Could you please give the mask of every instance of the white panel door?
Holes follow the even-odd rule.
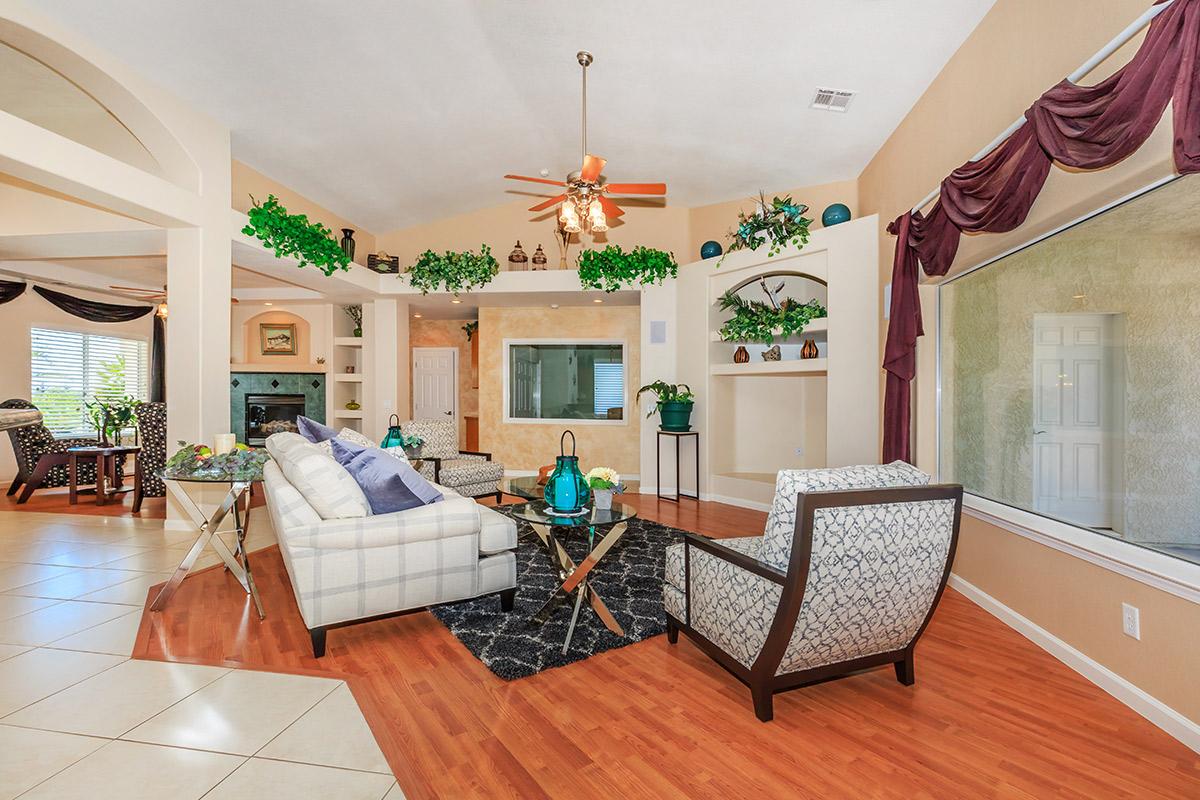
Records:
[[[412,348],[413,372],[412,392],[414,419],[457,417],[457,348]]]
[[[1076,524],[1097,528],[1114,528],[1114,468],[1116,427],[1120,410],[1116,397],[1118,372],[1112,364],[1117,347],[1114,314],[1035,314],[1034,327],[1033,422],[1033,469],[1034,509]]]

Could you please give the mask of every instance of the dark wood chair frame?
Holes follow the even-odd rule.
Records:
[[[934,485],[928,486],[804,493],[798,494],[795,530],[787,572],[782,571],[710,539],[689,532],[684,536],[685,619],[680,621],[667,612],[667,635],[669,644],[675,644],[681,630],[702,650],[749,688],[758,720],[768,723],[773,717],[773,697],[775,693],[843,676],[892,663],[899,683],[909,686],[915,682],[914,653],[916,645],[938,606],[952,568],[960,530],[963,490],[961,485]],[[943,574],[927,615],[908,645],[902,649],[778,675],[777,670],[786,652],[803,602],[812,554],[814,512],[819,509],[928,501],[953,500],[955,504],[952,533]],[[749,669],[691,626],[690,579],[691,549],[695,547],[783,587],[779,604],[764,644],[753,665]]]
[[[440,484],[440,474],[443,460],[447,460],[440,457],[425,457],[417,456],[419,460],[431,462],[434,466],[434,483]],[[477,456],[482,457],[489,462],[493,459],[491,453],[471,451],[459,451],[458,455],[463,456]],[[501,501],[503,492],[498,490],[494,493],[481,495],[472,499],[492,497],[498,505]]]

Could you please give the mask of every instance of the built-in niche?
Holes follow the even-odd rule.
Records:
[[[242,363],[286,366],[312,363],[312,347],[310,323],[305,318],[290,312],[279,310],[273,310],[254,315],[241,324]],[[294,326],[295,336],[295,355],[288,355],[263,353],[262,325],[267,325],[269,330],[278,329],[283,326]]]

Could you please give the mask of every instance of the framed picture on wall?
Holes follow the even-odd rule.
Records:
[[[295,323],[259,323],[260,334],[261,352],[264,355],[297,355],[296,327]]]

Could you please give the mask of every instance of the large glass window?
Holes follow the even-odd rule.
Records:
[[[85,402],[94,399],[113,399],[129,396],[145,401],[148,396],[148,344],[142,340],[50,329],[31,328],[31,401],[43,414],[45,425],[57,436],[95,434],[95,429],[88,417]]]
[[[626,399],[624,345],[619,343],[584,342],[572,343],[506,342],[507,415],[509,419],[619,421],[625,418]]]
[[[941,366],[940,467],[943,479],[960,482],[974,494],[1200,563],[1200,224],[1200,181],[1181,179],[941,286],[939,329]]]

